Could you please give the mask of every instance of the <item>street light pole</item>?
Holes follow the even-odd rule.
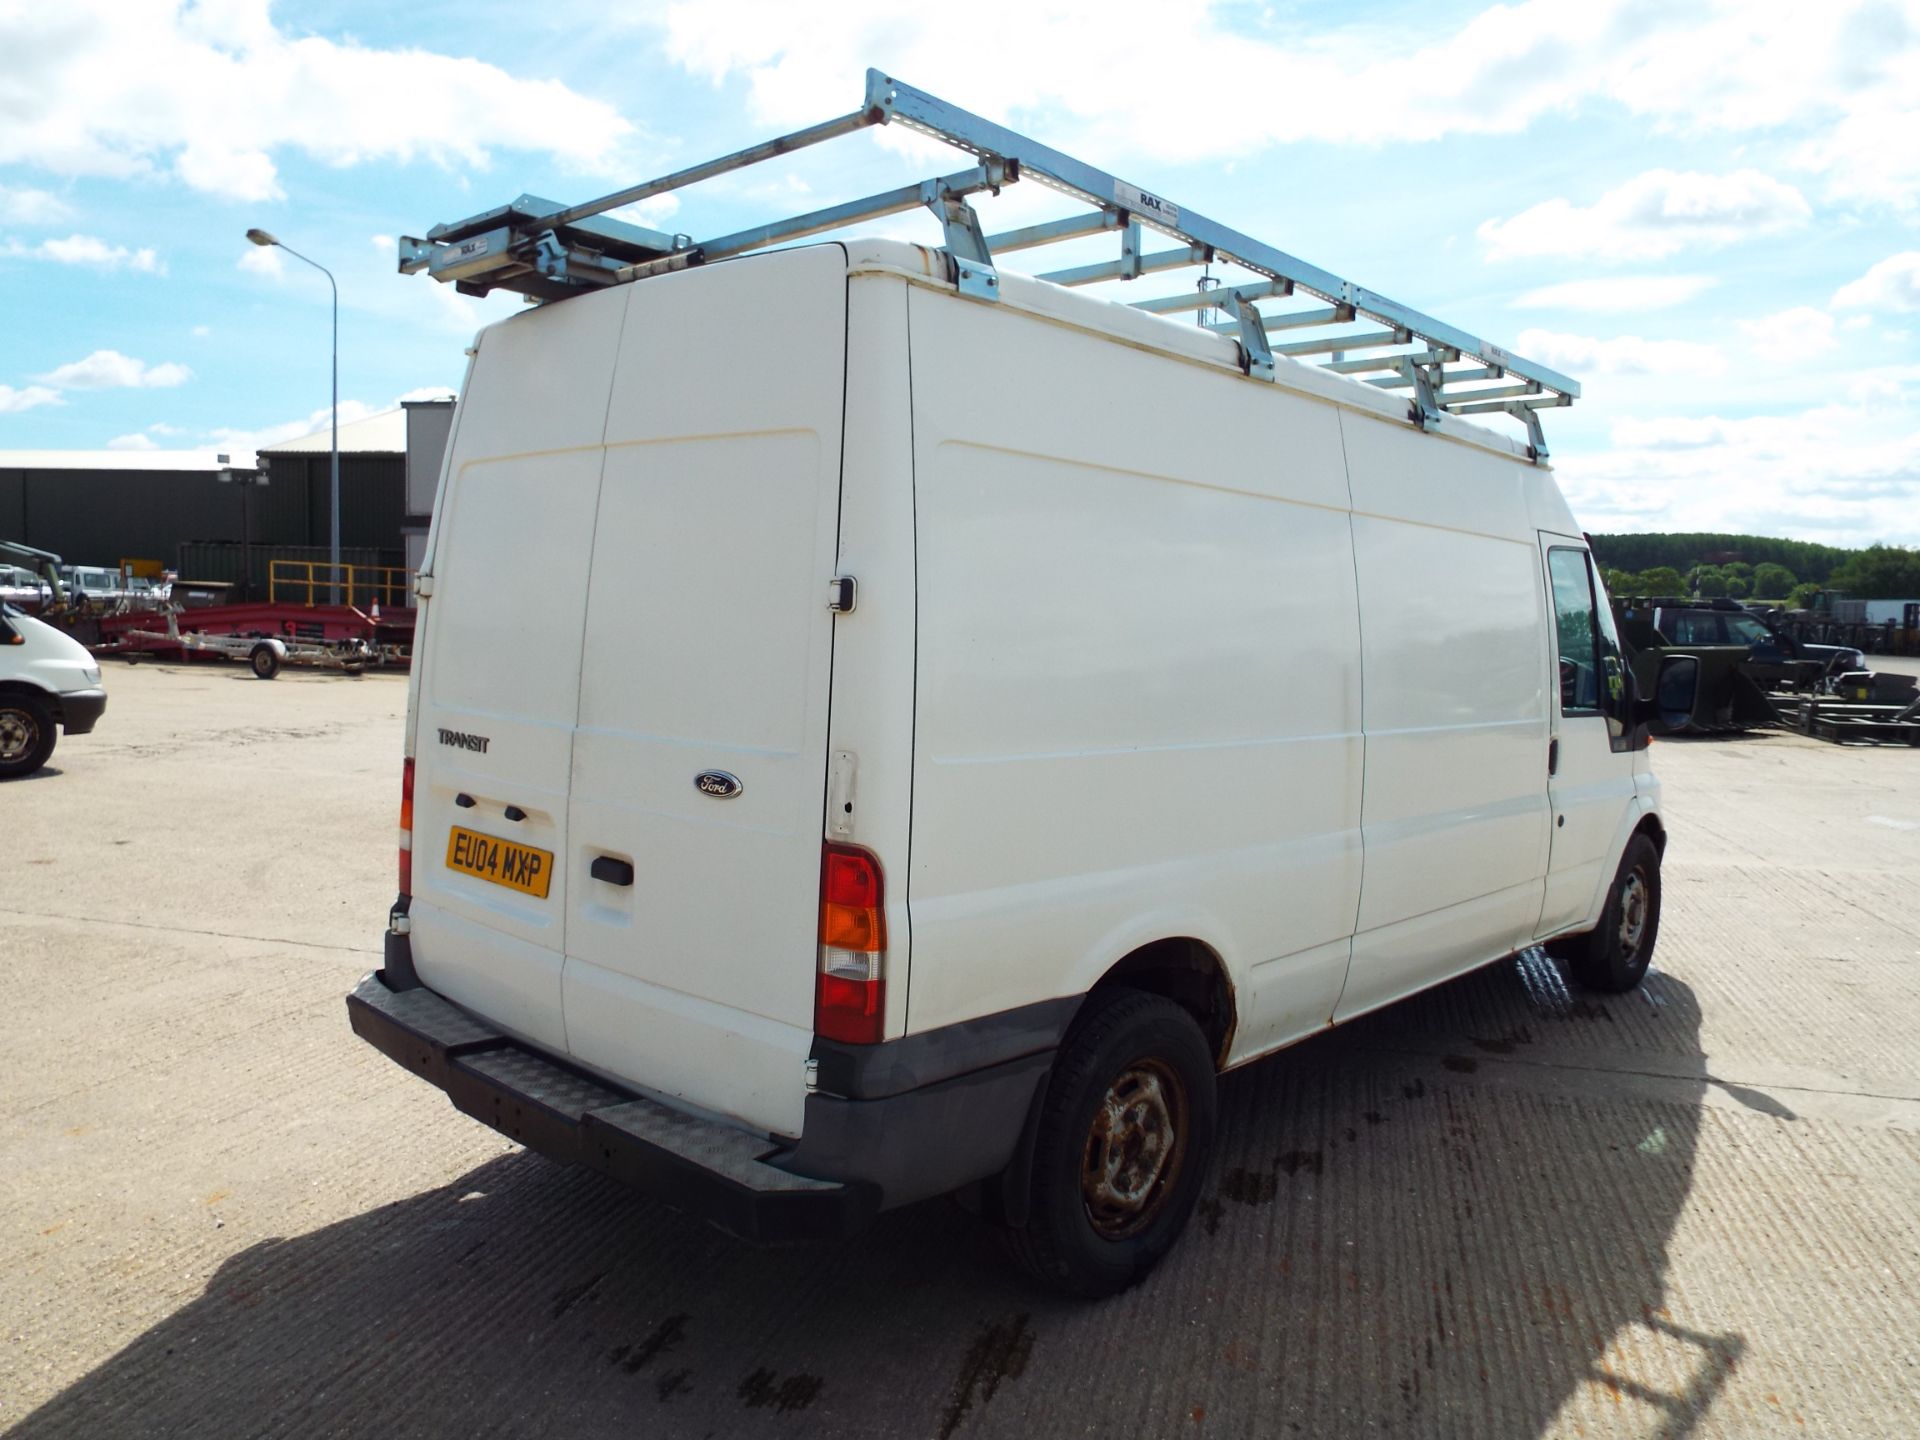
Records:
[[[319,270],[328,278],[332,294],[332,431],[330,461],[330,601],[337,606],[340,602],[341,555],[340,550],[340,489],[338,435],[338,295],[336,279],[327,268],[290,247],[269,232],[252,227],[246,233],[249,240],[262,247],[277,246]]]

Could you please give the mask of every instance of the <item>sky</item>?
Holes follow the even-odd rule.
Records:
[[[252,449],[323,425],[329,397],[329,282],[303,261],[244,239],[261,226],[337,277],[342,419],[457,387],[473,332],[519,308],[516,296],[474,300],[395,267],[395,239],[532,194],[573,203],[858,107],[868,65],[1009,125],[1222,223],[1579,379],[1583,399],[1545,417],[1555,470],[1588,530],[1741,530],[1843,544],[1920,543],[1920,0],[1692,3],[1688,0],[1260,4],[1053,0],[984,0],[953,10],[884,3],[636,3],[588,8],[432,0],[268,4],[266,0],[0,0],[0,449]],[[964,167],[963,158],[892,127],[647,203],[634,218],[700,238]],[[1066,211],[1058,197],[1027,183],[981,205],[988,232]],[[931,216],[906,216],[866,228],[938,244]],[[1117,299],[1172,291],[1191,277],[1109,287]]]

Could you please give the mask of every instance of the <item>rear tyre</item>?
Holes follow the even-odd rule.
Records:
[[[30,695],[18,693],[0,694],[0,780],[24,777],[40,769],[52,754],[57,738],[55,723],[45,703]]]
[[[1658,936],[1661,894],[1659,849],[1642,833],[1629,842],[1595,930],[1560,943],[1554,950],[1568,961],[1575,980],[1588,988],[1617,993],[1637,988],[1647,972]]]
[[[270,680],[276,677],[281,667],[281,658],[272,645],[262,644],[254,646],[249,655],[249,664],[253,674],[259,679]]]
[[[1208,1043],[1190,1014],[1168,999],[1139,991],[1119,989],[1091,996],[1055,1061],[1040,1112],[1033,1156],[1028,1224],[1008,1232],[1009,1250],[1038,1280],[1073,1295],[1096,1299],[1123,1291],[1142,1280],[1174,1246],[1197,1203],[1210,1159],[1216,1122],[1215,1072]]]

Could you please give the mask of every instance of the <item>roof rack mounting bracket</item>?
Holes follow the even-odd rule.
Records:
[[[960,293],[969,297],[992,302],[999,301],[998,274],[977,212],[964,196],[950,192],[942,183],[928,197],[926,205],[942,223],[952,277]]]
[[[1438,364],[1430,366],[1417,364],[1410,358],[1401,358],[1398,367],[1401,379],[1413,387],[1414,397],[1409,406],[1408,419],[1415,427],[1424,431],[1437,428],[1443,413],[1439,405],[1436,392],[1445,379]]]
[[[1529,457],[1536,465],[1545,463],[1550,456],[1538,408],[1520,403],[1506,405],[1506,411],[1522,421],[1527,429]]]
[[[1276,361],[1266,334],[1263,318],[1252,301],[1237,292],[1228,291],[1227,300],[1237,321],[1242,371],[1250,377],[1271,382],[1276,379]]]

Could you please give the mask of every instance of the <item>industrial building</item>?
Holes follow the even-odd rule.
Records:
[[[271,559],[326,560],[329,551],[331,429],[326,429],[252,453],[201,451],[0,451],[0,536],[60,554],[69,563],[110,566],[139,562],[144,569],[171,569],[190,579],[232,582],[255,598],[266,598]],[[342,559],[347,563],[417,568],[453,409],[451,400],[415,401],[339,426]]]

